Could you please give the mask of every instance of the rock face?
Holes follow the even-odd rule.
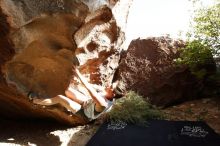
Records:
[[[200,82],[190,72],[187,67],[178,67],[173,64],[173,59],[177,58],[179,53],[177,49],[184,46],[183,42],[179,41],[174,41],[168,38],[162,37],[158,38],[138,39],[132,41],[126,53],[122,56],[117,75],[117,79],[121,80],[123,86],[121,87],[128,91],[128,90],[132,90],[137,92],[146,98],[149,98],[152,103],[162,107],[170,105],[177,102],[184,101],[191,98],[195,98],[201,86]]]
[[[38,0],[34,1],[21,0],[17,1],[11,0],[3,0],[0,2],[1,12],[1,40],[0,45],[1,62],[0,103],[1,107],[0,114],[9,117],[23,118],[26,117],[44,117],[53,118],[62,122],[70,124],[82,124],[86,122],[84,118],[78,115],[71,116],[66,110],[61,107],[55,108],[44,108],[40,106],[34,105],[30,102],[27,96],[28,92],[36,92],[40,97],[45,98],[52,97],[58,94],[63,94],[69,83],[72,76],[71,67],[73,63],[78,63],[74,61],[74,51],[76,46],[72,36],[81,26],[84,22],[84,20],[88,13],[88,8],[83,2],[69,1]]]
[[[108,5],[108,7],[113,8],[111,7],[115,6],[116,2],[120,1],[118,0],[97,0],[93,1],[89,0],[80,0],[83,2],[88,6],[91,12],[92,12],[98,9],[102,6],[104,5]]]
[[[16,48],[15,49],[16,54],[11,61],[8,62],[5,67],[5,72],[7,81],[17,85],[18,89],[25,93],[32,91],[39,94],[40,97],[53,97],[59,94],[63,94],[72,75],[71,67],[72,63],[72,60],[75,48],[75,45],[72,41],[72,36],[75,32],[81,26],[82,22],[78,18],[71,14],[56,14],[52,15],[46,15],[35,19],[30,22],[19,29],[15,32],[11,34],[12,41]],[[59,22],[59,26],[55,23]]]
[[[76,50],[76,57],[78,58],[81,72],[86,75],[88,75],[89,81],[94,84],[103,85],[101,86],[106,86],[111,85],[115,70],[118,66],[119,58],[119,50],[115,47],[117,43],[118,36],[119,29],[118,31],[117,25],[114,19],[110,9],[108,7],[104,6],[93,13],[87,16],[86,22],[76,33],[74,37],[78,47]]]
[[[88,122],[81,114],[72,114],[68,111],[59,105],[48,107],[44,107],[34,104],[28,99],[27,94],[31,92],[37,93],[40,98],[50,98],[59,94],[63,94],[70,82],[74,83],[76,88],[82,89],[83,87],[79,85],[72,71],[72,65],[78,65],[81,72],[88,80],[90,83],[107,87],[115,80],[120,80],[119,88],[126,90],[133,90],[147,98],[154,104],[161,106],[167,106],[180,101],[196,97],[203,87],[203,83],[190,73],[189,69],[186,66],[178,67],[174,65],[173,60],[179,56],[178,48],[185,46],[182,41],[176,41],[163,37],[157,38],[139,39],[132,41],[127,51],[121,54],[124,39],[124,32],[126,29],[126,21],[132,0],[99,0],[95,1],[85,0],[0,0],[0,105],[0,115],[13,118],[52,118],[62,122],[74,125],[83,124]]]
[[[53,107],[44,107],[32,104],[26,95],[30,92],[36,92],[40,98],[49,98],[59,94],[63,94],[72,79],[73,75],[71,68],[73,64],[80,65],[80,70],[88,79],[92,83],[105,86],[111,83],[113,77],[119,61],[119,47],[123,39],[123,35],[118,28],[111,9],[106,6],[102,6],[103,2],[112,8],[117,1],[100,0],[98,3],[84,0],[80,1],[72,0],[1,0],[0,3],[0,63],[1,67],[0,74],[0,115],[13,118],[52,118],[62,122],[74,125],[83,124],[88,121],[81,115],[73,115],[61,106],[57,105]]]
[[[73,0],[35,0],[31,1],[27,0],[1,0],[0,4],[1,4],[2,11],[7,15],[7,19],[10,24],[11,27],[15,28],[19,28],[27,23],[31,20],[36,17],[38,17],[43,14],[63,13],[73,14],[77,17],[84,19],[86,16],[88,12],[88,7],[83,3],[79,1]]]

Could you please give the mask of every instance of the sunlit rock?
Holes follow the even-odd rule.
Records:
[[[88,7],[83,3],[81,1],[71,0],[21,0],[1,0],[0,4],[3,12],[7,15],[7,19],[10,25],[14,28],[19,28],[27,23],[34,18],[38,17],[43,14],[47,14],[62,13],[74,14],[76,17],[80,17],[83,21],[85,16],[86,17],[88,11]]]
[[[105,86],[111,85],[112,81],[115,71],[118,66],[119,58],[119,51],[115,44],[117,43],[118,34],[119,30],[112,14],[111,9],[105,6],[97,10],[93,13],[88,15],[86,19],[87,21],[76,33],[74,37],[78,46],[76,50],[76,57],[78,58],[81,72],[87,75],[91,83],[100,85]]]
[[[118,72],[117,77],[121,82],[121,88],[124,90],[131,90],[135,91],[140,94],[144,97],[149,99],[153,104],[160,106],[167,106],[181,101],[185,101],[189,99],[197,98],[198,93],[203,85],[196,78],[189,70],[185,65],[180,67],[176,66],[173,60],[179,56],[179,52],[178,49],[183,47],[184,43],[181,41],[176,41],[166,37],[159,37],[157,38],[153,38],[141,39],[133,40],[129,46],[128,50],[123,55],[120,63]]]

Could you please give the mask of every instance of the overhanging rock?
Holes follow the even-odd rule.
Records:
[[[79,115],[72,114],[60,106],[46,107],[35,105],[28,99],[27,94],[30,92],[37,92],[41,98],[49,98],[59,94],[63,94],[69,83],[72,78],[72,73],[71,68],[73,64],[79,64],[82,72],[85,76],[89,78],[90,82],[106,86],[112,79],[119,60],[119,48],[123,39],[123,34],[117,26],[117,24],[109,8],[105,6],[97,6],[102,9],[95,11],[90,11],[88,6],[90,1],[85,4],[81,1],[71,0],[6,0],[0,2],[1,13],[0,11],[1,18],[0,27],[1,34],[0,47],[1,56],[0,61],[1,68],[0,87],[0,114],[8,117],[19,118],[42,118],[46,117],[55,119],[62,122],[74,125],[83,124],[87,122],[85,118]],[[113,8],[115,2],[111,1],[111,4],[106,1],[107,5]],[[111,70],[105,73],[106,68]]]

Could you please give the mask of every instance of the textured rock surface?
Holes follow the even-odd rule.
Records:
[[[30,91],[37,93],[41,98],[49,98],[59,94],[63,94],[70,81],[78,81],[76,80],[71,80],[73,75],[71,68],[73,64],[78,64],[81,72],[87,78],[89,82],[98,85],[107,86],[111,84],[114,77],[122,82],[121,88],[127,90],[133,90],[150,99],[152,103],[161,106],[165,106],[191,98],[197,97],[199,90],[191,90],[196,88],[201,90],[203,85],[190,72],[186,67],[177,67],[173,65],[173,60],[179,56],[177,49],[183,46],[183,43],[179,41],[174,41],[168,38],[150,38],[142,40],[139,39],[132,41],[127,51],[121,56],[120,55],[123,48],[124,35],[123,31],[126,31],[126,22],[129,10],[132,0],[121,0],[116,4],[117,0],[99,0],[95,1],[85,0],[0,0],[0,110],[0,114],[9,117],[23,118],[28,117],[42,118],[47,117],[69,124],[83,124],[87,122],[82,116],[72,114],[62,107],[58,105],[49,107],[45,107],[34,105],[28,100],[27,95]],[[119,66],[118,62],[121,57],[121,61]],[[80,90],[83,87],[78,86]],[[119,68],[117,73],[116,68]]]
[[[75,32],[81,26],[82,22],[75,16],[71,14],[55,14],[53,15],[48,15],[37,18],[32,21],[11,34],[12,41],[15,47],[16,54],[12,60],[7,63],[5,70],[6,78],[9,82],[13,82],[23,93],[27,93],[31,91],[38,93],[40,97],[51,97],[55,96],[59,94],[63,94],[63,92],[67,87],[69,81],[72,75],[71,66],[72,64],[73,52],[75,49],[75,45],[72,40],[72,36]],[[59,25],[56,24],[59,22]]]
[[[130,8],[133,3],[133,0],[121,0],[117,3],[116,3],[112,10],[114,16],[116,20],[117,24],[119,27],[121,31],[125,32],[127,31],[126,29],[129,12]],[[111,0],[114,1],[116,0]],[[123,48],[126,49],[128,48]]]
[[[190,73],[188,69],[184,67],[178,68],[173,65],[173,59],[178,58],[178,53],[177,49],[183,46],[183,42],[178,41],[174,41],[168,38],[161,37],[159,38],[138,39],[132,41],[126,53],[122,57],[117,75],[122,82],[126,90],[133,90],[144,96],[145,98],[149,98],[152,103],[161,106],[165,106],[184,100],[184,101],[190,98],[194,98],[197,94],[198,90],[201,86],[195,77]]]
[[[73,14],[77,17],[79,17],[83,19],[87,15],[88,9],[88,7],[80,1],[78,2],[75,0],[31,0],[33,1],[27,0],[1,0],[0,4],[3,11],[7,16],[8,21],[13,28],[19,28],[27,23],[34,18],[39,16],[43,14],[46,14],[51,13],[49,14],[58,13],[66,13]]]
[[[8,38],[9,33],[10,29],[10,27],[8,23],[7,24],[7,19],[5,14],[3,14],[1,7],[0,10],[0,39],[1,37],[0,42],[0,47],[1,51],[0,56],[0,66],[4,65],[5,62],[9,60],[13,56],[15,51],[14,50],[12,44]],[[2,72],[2,70],[0,70],[0,81],[3,82],[4,82],[4,78]]]
[[[70,113],[58,105],[56,108],[46,108],[41,106],[33,105],[27,97],[27,93],[31,91],[39,94],[40,97],[52,97],[58,94],[62,94],[66,88],[72,76],[71,66],[73,65],[74,52],[76,46],[72,38],[72,36],[83,23],[88,11],[88,7],[84,4],[80,2],[70,1],[63,1],[62,9],[57,1],[48,0],[44,1],[40,0],[33,1],[19,0],[21,1],[7,0],[2,0],[0,4],[1,8],[1,36],[0,49],[2,57],[1,58],[1,77],[0,100],[1,108],[0,113],[8,117],[24,118],[25,117],[46,117],[53,118],[65,123],[72,124],[82,124],[86,122],[84,118],[78,115],[71,116]]]
[[[92,12],[98,9],[102,6],[104,5],[108,5],[108,7],[112,8],[116,3],[117,2],[120,0],[80,0],[83,2],[88,6],[91,12]]]
[[[78,47],[76,50],[76,57],[78,58],[81,72],[87,76],[91,83],[106,86],[111,85],[112,81],[115,71],[118,66],[119,58],[119,48],[116,47],[118,43],[117,40],[119,35],[119,31],[110,9],[105,6],[95,11],[91,14],[86,17],[86,22],[76,33],[74,37],[76,41]]]
[[[68,85],[73,75],[71,70],[72,64],[81,64],[80,69],[88,78],[90,82],[102,85],[110,84],[119,60],[118,49],[123,39],[123,34],[119,31],[110,9],[106,7],[101,6],[103,2],[112,7],[116,1],[100,1],[95,2],[87,1],[85,5],[82,1],[70,0],[1,0],[0,3],[0,63],[1,67],[0,74],[0,114],[7,117],[20,118],[40,118],[49,117],[68,124],[83,124],[88,121],[81,116],[72,114],[62,107],[58,105],[49,107],[44,107],[32,104],[27,97],[27,93],[31,91],[37,93],[40,97],[45,98],[52,97],[58,94],[62,94]],[[94,8],[101,7],[102,9],[96,11],[91,8],[95,3],[97,4]],[[109,73],[105,69],[110,69]],[[75,31],[77,33],[74,38]]]

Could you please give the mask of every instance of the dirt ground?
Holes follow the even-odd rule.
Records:
[[[100,122],[95,122],[88,125],[75,127],[71,127],[60,124],[53,121],[37,120],[15,121],[0,119],[0,146],[8,145],[14,146],[18,145],[27,146],[51,146],[49,145],[58,146],[85,146],[88,141],[93,135],[100,126]],[[173,106],[166,109],[162,110],[166,116],[168,120],[188,120],[193,121],[202,120],[207,122],[209,126],[213,128],[216,132],[220,134],[220,99],[213,99],[208,98],[186,102],[179,105]]]
[[[202,99],[191,101],[186,102],[179,105],[173,106],[163,110],[163,111],[166,115],[168,120],[178,120],[197,121],[204,121],[218,133],[220,134],[220,98],[204,98],[206,99]]]

